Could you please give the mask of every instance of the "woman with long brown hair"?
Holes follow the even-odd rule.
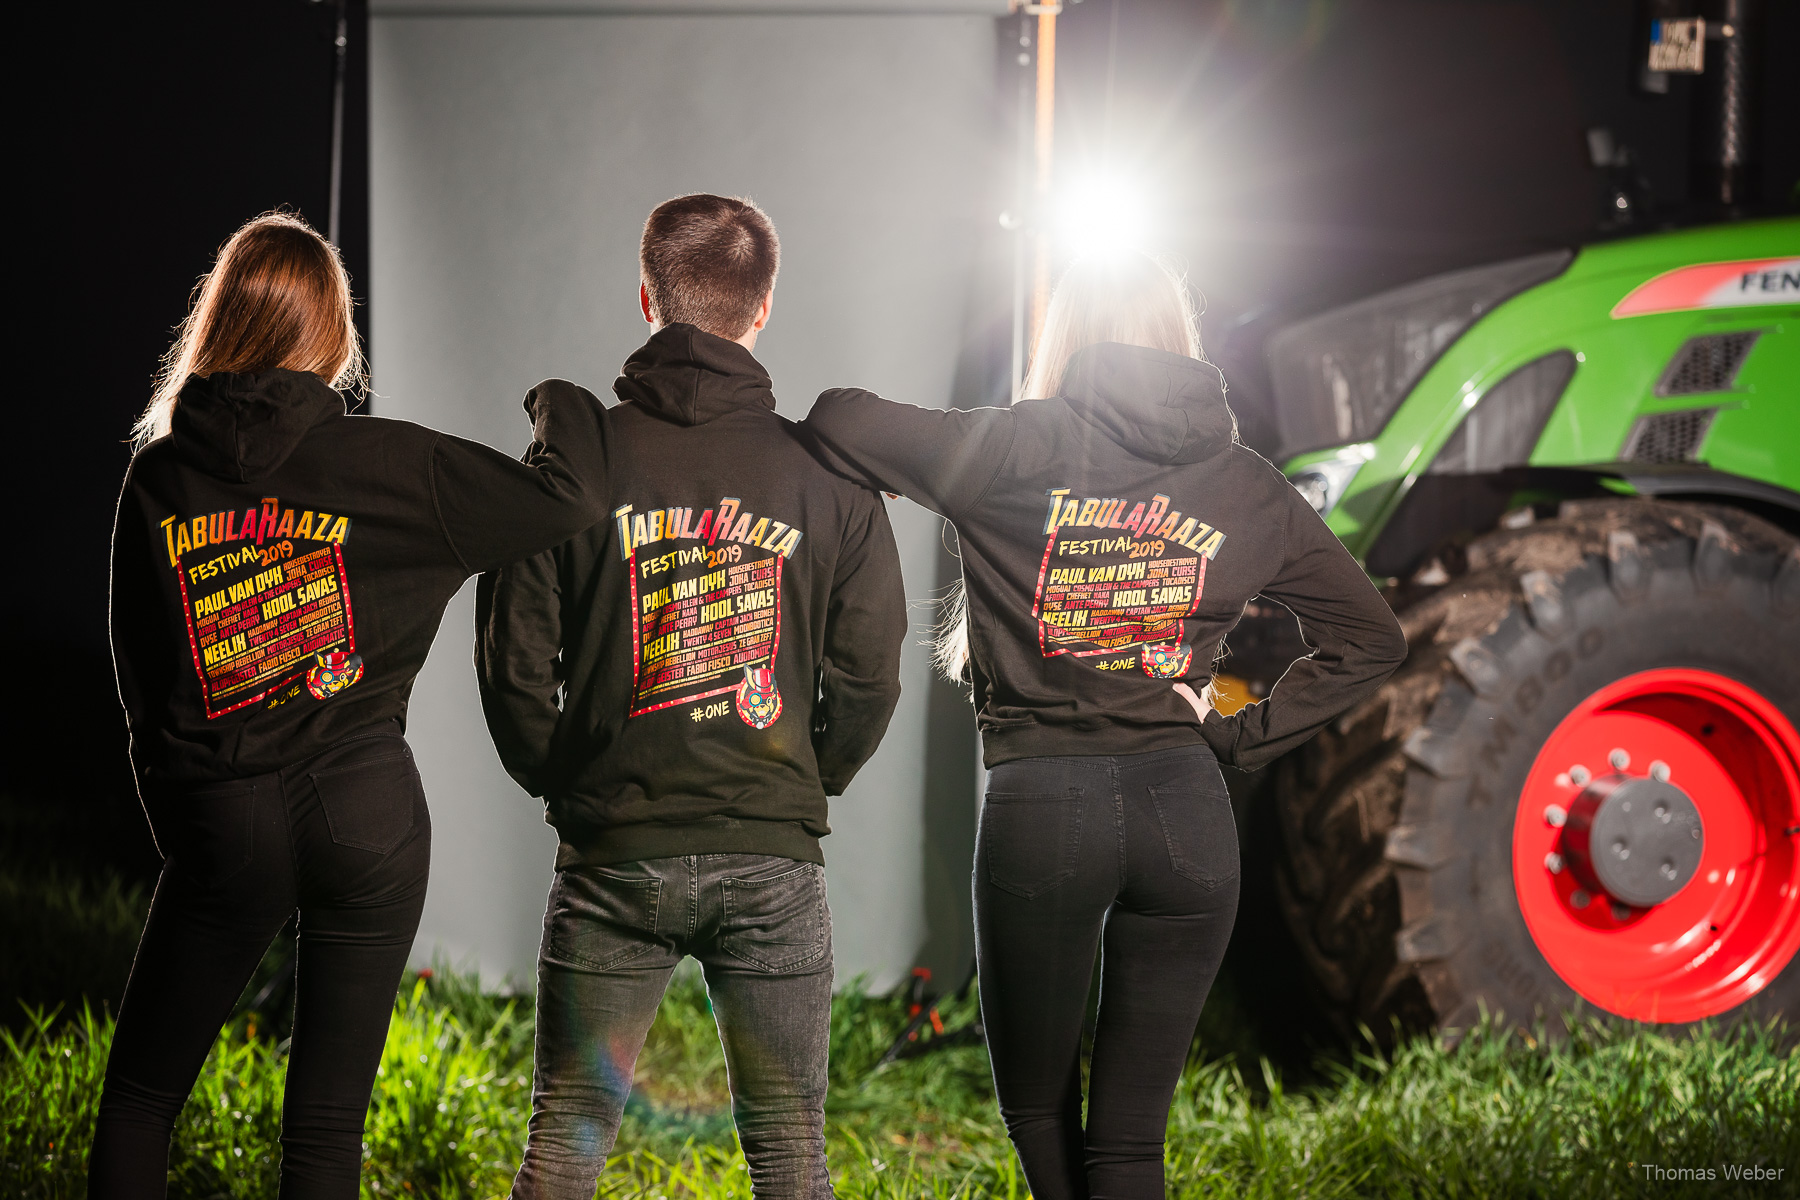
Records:
[[[88,1171],[94,1197],[163,1197],[172,1125],[221,1026],[276,932],[298,912],[296,997],[282,1130],[281,1197],[357,1196],[363,1123],[399,979],[420,918],[429,864],[430,817],[403,730],[408,699],[449,599],[469,576],[556,545],[599,519],[604,450],[596,398],[564,381],[545,381],[525,397],[536,439],[526,461],[410,423],[348,415],[341,390],[363,380],[349,282],[334,248],[297,217],[273,212],[249,222],[227,241],[201,285],[142,418],[119,504],[113,544],[111,623],[115,664],[141,797],[165,862],[116,1026]]]
[[[1141,253],[1077,261],[1058,286],[1036,347],[1025,400],[1007,409],[927,411],[852,390],[826,392],[806,421],[825,453],[878,487],[907,495],[956,526],[966,588],[940,643],[940,660],[958,678],[968,669],[990,777],[977,835],[974,888],[981,1001],[998,1101],[1037,1200],[1163,1196],[1163,1140],[1171,1098],[1236,915],[1238,840],[1219,763],[1254,769],[1294,746],[1377,687],[1406,654],[1396,621],[1355,562],[1279,471],[1239,443],[1219,371],[1202,359],[1194,314],[1182,280]],[[1267,700],[1224,718],[1203,699],[1220,643],[1257,593],[1283,602],[1299,617],[1314,653],[1292,666]],[[1083,1125],[1081,1036],[1097,947],[1102,953],[1102,986]]]

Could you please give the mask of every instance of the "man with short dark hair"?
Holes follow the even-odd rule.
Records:
[[[483,579],[478,596],[478,666],[488,723],[509,773],[545,803],[560,840],[540,955],[533,1107],[526,1153],[511,1194],[519,1200],[590,1197],[616,1137],[638,1055],[674,968],[688,954],[701,962],[725,1051],[737,1127],[757,1197],[829,1197],[823,1131],[832,972],[830,926],[819,839],[828,833],[827,806],[875,750],[897,703],[899,654],[907,622],[897,552],[880,495],[822,469],[775,410],[769,377],[751,353],[770,313],[780,248],[768,216],[747,200],[695,194],[666,201],[650,214],[642,237],[640,304],[654,332],[613,385],[623,403],[607,411],[609,520],[551,552]]]

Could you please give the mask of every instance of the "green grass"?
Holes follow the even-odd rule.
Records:
[[[1452,1050],[1426,1038],[1320,1067],[1319,1082],[1291,1091],[1271,1069],[1196,1053],[1184,1075],[1170,1121],[1167,1154],[1174,1197],[1591,1197],[1794,1194],[1800,1171],[1800,1067],[1776,1029],[1749,1027],[1677,1037],[1600,1021],[1578,1021],[1573,1037],[1550,1044],[1490,1027],[1475,1030]],[[504,1196],[523,1143],[529,1096],[529,1002],[482,993],[464,978],[442,974],[410,983],[400,995],[366,1130],[365,1196]],[[872,1070],[905,1018],[900,1000],[851,992],[834,1004],[828,1137],[838,1193],[849,1198],[1025,1197],[1027,1190],[1003,1134],[980,1046],[961,1047]],[[703,987],[685,972],[671,989],[646,1048],[615,1158],[601,1181],[601,1196],[749,1198],[749,1182],[729,1124],[723,1065]],[[93,1013],[60,1022],[41,1016],[0,1040],[0,1194],[22,1197],[79,1197],[111,1021]],[[221,1037],[177,1126],[172,1196],[266,1197],[275,1193],[283,1057],[278,1044],[249,1032],[258,1015],[244,1013]],[[1785,1168],[1779,1184],[1645,1182],[1641,1164],[1719,1169],[1723,1161]],[[952,1027],[973,1015],[970,1000],[945,1006]]]
[[[19,1028],[23,1019],[22,1006],[76,1010],[86,997],[114,1009],[123,991],[149,905],[149,895],[141,886],[122,884],[117,878],[89,879],[51,867],[28,872],[0,868],[0,998],[6,998],[0,1024]]]

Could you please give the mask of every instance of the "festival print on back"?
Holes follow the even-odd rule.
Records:
[[[1226,536],[1206,523],[1170,508],[1170,497],[1159,493],[1147,502],[1123,498],[1073,497],[1067,487],[1048,489],[1049,505],[1042,533],[1046,538],[1033,607],[1041,654],[1047,658],[1065,654],[1086,659],[1137,651],[1132,657],[1093,662],[1098,670],[1123,670],[1138,666],[1149,678],[1178,678],[1188,673],[1193,648],[1183,642],[1183,620],[1198,610],[1208,562],[1215,558]]]
[[[268,698],[270,708],[300,696],[302,687],[320,701],[347,689],[361,678],[364,664],[357,652],[349,585],[342,549],[353,525],[349,516],[282,505],[278,497],[263,497],[261,506],[189,518],[167,517],[161,523],[169,565],[176,572],[187,635],[209,720]]]
[[[732,710],[752,729],[766,729],[781,716],[782,700],[773,675],[780,642],[782,566],[798,547],[803,532],[787,523],[743,510],[737,497],[724,497],[715,508],[672,507],[636,512],[630,503],[615,510],[621,557],[630,561],[634,676],[630,718],[692,702],[689,716],[696,723]],[[644,546],[664,541],[682,543],[660,554],[641,554]]]

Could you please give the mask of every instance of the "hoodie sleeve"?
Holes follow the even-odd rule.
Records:
[[[1010,409],[945,410],[921,408],[885,399],[862,389],[833,389],[822,393],[800,428],[815,451],[832,469],[885,491],[902,494],[939,515],[953,519],[974,506],[993,483],[1011,450],[1014,426]]]
[[[1200,731],[1221,762],[1247,770],[1257,769],[1307,740],[1319,729],[1372,694],[1405,660],[1408,648],[1396,618],[1352,556],[1300,494],[1283,480],[1280,489],[1285,498],[1284,562],[1260,593],[1287,606],[1298,618],[1303,636],[1314,653],[1292,664],[1265,700],[1248,706],[1228,718],[1210,710]]]
[[[509,774],[532,795],[545,795],[549,786],[542,774],[550,759],[551,742],[561,715],[559,692],[563,682],[560,570],[556,551],[547,551],[479,577],[476,596],[476,666],[483,713],[502,762]]]
[[[148,742],[155,734],[157,705],[165,703],[175,683],[167,671],[158,668],[168,661],[166,621],[152,583],[156,576],[153,550],[145,533],[147,522],[134,496],[129,475],[118,505],[112,543],[109,588],[109,632],[118,692],[127,720],[130,754],[138,779],[142,779],[147,766]]]
[[[815,707],[813,742],[821,781],[827,795],[841,795],[861,767],[878,748],[900,696],[899,666],[907,619],[900,561],[885,507],[876,494],[858,488],[855,508],[847,525],[834,576],[819,670],[819,700]]]
[[[482,444],[441,434],[432,448],[430,460],[432,492],[442,530],[457,560],[468,574],[477,574],[559,544],[604,518],[607,500],[603,408],[593,393],[563,380],[549,379],[527,392],[523,406],[534,422],[534,441],[520,462]]]

